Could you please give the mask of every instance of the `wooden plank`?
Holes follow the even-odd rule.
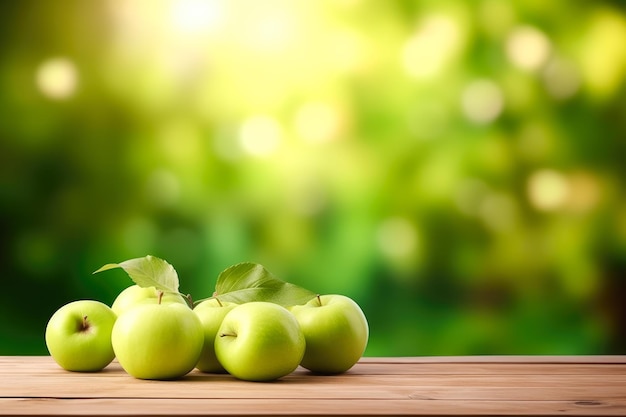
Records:
[[[505,362],[501,359],[491,363],[486,357],[475,361],[471,358],[465,359],[461,362],[456,362],[452,359],[448,362],[432,362],[433,357],[425,358],[364,358],[350,370],[350,374],[379,375],[423,375],[434,374],[438,375],[462,373],[466,375],[517,375],[532,374],[589,375],[626,375],[626,354],[622,357],[613,357],[595,363],[583,356],[580,363],[568,361],[563,363],[549,362],[531,362],[525,363],[515,360],[511,363]],[[46,374],[66,374],[49,356],[16,357],[0,356],[0,371],[3,375],[33,372],[39,375]],[[114,362],[106,368],[104,372],[115,371],[119,370],[119,365]],[[308,373],[301,369],[295,372]]]
[[[175,400],[192,398],[201,399],[263,399],[320,400],[337,399],[358,401],[367,399],[378,400],[399,400],[410,399],[433,400],[472,400],[525,401],[548,400],[577,401],[608,401],[626,398],[626,389],[614,386],[574,387],[569,386],[483,387],[454,385],[440,386],[419,385],[404,387],[385,385],[329,385],[323,388],[309,384],[297,387],[286,380],[282,383],[254,385],[237,381],[227,384],[186,384],[178,383],[159,389],[156,382],[149,381],[130,384],[69,386],[65,388],[58,388],[45,384],[45,390],[36,389],[32,390],[21,389],[3,391],[2,397],[27,398],[116,398],[120,399],[133,398],[155,399],[168,398]]]
[[[65,373],[61,375],[39,375],[34,383],[32,375],[16,375],[11,378],[3,378],[0,382],[0,390],[3,396],[24,397],[87,398],[110,396],[121,398],[139,397],[152,398],[237,398],[244,392],[247,398],[310,398],[401,399],[413,396],[424,398],[453,398],[457,399],[478,398],[510,399],[557,398],[568,400],[583,398],[586,393],[593,392],[596,399],[612,399],[621,396],[626,397],[626,375],[622,375],[599,378],[593,375],[582,375],[572,378],[555,375],[494,376],[486,375],[480,377],[463,375],[393,376],[366,376],[360,375],[318,376],[295,373],[273,383],[252,383],[238,380],[228,375],[212,375],[195,372],[180,380],[168,383],[163,381],[143,381],[132,378],[121,371],[98,373]]]
[[[350,371],[354,373],[370,375],[457,375],[461,373],[465,375],[533,375],[542,374],[565,375],[626,375],[626,365],[618,364],[550,364],[499,363],[495,366],[490,363],[463,363],[461,367],[457,364],[451,363],[397,364],[397,366],[387,366],[390,364],[370,363],[360,363]]]
[[[364,358],[350,370],[349,374],[370,375],[413,375],[417,376],[432,375],[530,375],[540,374],[561,375],[626,375],[626,365],[626,356],[622,357],[607,357],[602,361],[594,363],[585,357],[581,359],[582,363],[576,363],[569,360],[562,363],[534,362],[519,362],[519,358],[511,358],[511,362],[492,362],[483,357],[480,361],[471,361],[455,362],[453,358],[448,362],[432,362],[430,357],[424,363],[422,358],[406,358],[407,362],[401,362],[399,358]],[[32,373],[37,375],[50,374],[56,375],[66,373],[48,356],[15,357],[5,356],[0,356],[0,372],[4,375]],[[97,376],[119,369],[117,364],[113,363]],[[308,374],[309,372],[300,368],[296,373]]]
[[[410,399],[390,401],[364,400],[358,402],[342,400],[303,400],[299,401],[268,399],[245,399],[234,401],[223,399],[189,399],[174,402],[167,399],[63,399],[48,398],[44,399],[0,399],[0,414],[13,415],[38,415],[44,410],[47,415],[101,416],[116,415],[152,415],[156,416],[171,415],[223,415],[227,416],[274,415],[279,416],[292,415],[315,416],[371,416],[375,415],[458,416],[498,415],[507,416],[552,416],[561,415],[584,416],[615,416],[626,415],[626,400],[618,400],[610,402],[572,401],[509,401],[478,400],[468,401],[444,400],[420,400]]]
[[[456,399],[479,398],[502,398],[508,396],[512,399],[523,399],[534,398],[538,395],[560,395],[562,399],[573,400],[593,389],[597,390],[596,399],[611,399],[626,393],[626,366],[619,367],[623,373],[611,375],[577,375],[575,379],[568,376],[539,372],[524,374],[507,374],[487,373],[481,376],[464,374],[380,375],[369,375],[351,371],[343,375],[331,376],[313,375],[302,369],[276,382],[262,384],[239,381],[229,375],[203,374],[195,370],[183,379],[169,383],[161,381],[143,381],[135,379],[126,374],[116,362],[103,371],[96,373],[77,373],[64,371],[55,364],[48,361],[38,363],[41,367],[0,379],[0,390],[3,396],[27,397],[86,398],[100,396],[160,398],[167,396],[174,398],[238,398],[244,390],[249,398],[355,398],[400,399],[415,396],[425,398],[439,398],[443,395],[457,394]],[[464,372],[462,367],[457,366],[457,372]],[[36,369],[48,370],[42,373]]]
[[[0,414],[103,415],[120,414],[179,414],[184,415],[215,414],[242,415],[264,414],[273,415],[495,415],[626,415],[626,362],[624,357],[581,357],[578,363],[574,357],[528,357],[528,362],[523,361],[524,357],[446,357],[439,363],[430,358],[364,358],[347,373],[335,376],[315,375],[301,368],[278,381],[267,383],[239,381],[229,375],[206,374],[195,371],[178,381],[144,381],[135,379],[126,374],[116,361],[103,371],[95,373],[77,373],[64,371],[49,357],[0,357]]]

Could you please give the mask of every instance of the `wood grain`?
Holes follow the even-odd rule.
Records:
[[[626,415],[626,356],[591,356],[569,357],[540,356],[364,358],[347,373],[334,376],[315,375],[301,368],[278,381],[267,383],[239,381],[229,375],[206,374],[195,371],[177,381],[145,381],[132,378],[115,362],[98,373],[77,373],[64,371],[49,357],[0,357],[0,415],[335,415],[557,415],[586,415],[603,416]]]

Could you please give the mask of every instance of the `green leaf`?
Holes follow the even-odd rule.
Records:
[[[228,301],[240,304],[252,301],[262,301],[271,302],[285,306],[291,306],[305,303],[317,295],[313,292],[293,284],[285,282],[275,277],[262,265],[250,262],[244,262],[232,266],[222,271],[218,277],[214,297],[218,297],[222,301]]]
[[[121,268],[129,275],[133,282],[141,287],[154,287],[160,291],[178,293],[179,283],[178,275],[172,265],[161,259],[150,255],[145,257],[127,260],[118,264],[114,263],[104,265],[93,273],[97,273],[116,268]]]

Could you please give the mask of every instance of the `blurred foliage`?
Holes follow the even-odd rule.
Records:
[[[326,0],[178,0],[38,1],[0,2],[0,197],[1,245],[0,354],[46,354],[42,331],[55,309],[74,299],[94,298],[109,303],[130,281],[123,272],[92,275],[103,264],[153,254],[171,262],[179,273],[182,290],[197,299],[211,295],[218,272],[239,261],[260,262],[280,278],[321,293],[344,293],[361,304],[370,322],[371,338],[366,355],[565,354],[626,353],[626,196],[626,13],[619,1]]]

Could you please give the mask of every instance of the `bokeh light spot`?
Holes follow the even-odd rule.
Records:
[[[416,250],[418,242],[416,230],[412,222],[407,219],[400,217],[393,217],[385,220],[379,225],[377,233],[377,240],[379,248],[383,255],[393,260],[397,260],[405,258],[412,255]]]
[[[544,211],[552,211],[562,208],[567,201],[570,191],[570,185],[566,177],[562,174],[554,170],[545,169],[534,172],[528,180],[527,189],[529,199],[532,205],[538,209]]]
[[[406,42],[402,51],[402,62],[407,73],[412,76],[419,79],[427,79],[436,75],[442,71],[456,53],[459,48],[461,39],[461,31],[457,23],[450,16],[435,14],[426,17],[416,31]]]
[[[562,59],[552,59],[546,66],[543,72],[543,79],[546,89],[550,95],[557,99],[566,99],[572,97],[579,90],[581,82],[580,76],[577,68],[571,63]]]
[[[551,50],[551,44],[546,34],[537,28],[532,26],[524,25],[515,28],[510,34],[506,43],[506,52],[509,59],[514,65],[523,70],[535,71],[542,67],[546,62],[549,57]]]
[[[265,116],[254,116],[244,121],[239,132],[239,139],[242,150],[246,153],[253,156],[264,157],[270,156],[277,151],[281,143],[283,136],[283,130],[279,122],[273,118]]]
[[[62,100],[71,97],[76,91],[78,83],[78,73],[75,64],[70,60],[66,58],[52,58],[42,63],[38,68],[36,74],[36,84],[40,91],[46,96],[52,99]]]
[[[213,0],[176,0],[171,5],[169,16],[174,30],[181,33],[195,34],[208,32],[214,29],[219,23],[223,13],[220,2]]]
[[[585,85],[594,96],[602,98],[608,97],[620,91],[619,86],[623,81],[626,74],[626,49],[624,45],[624,39],[626,39],[626,17],[613,9],[601,7],[592,14],[581,32],[580,41],[577,50],[579,54],[579,63],[581,71],[581,75]]]
[[[468,119],[473,122],[479,124],[486,124],[496,119],[502,113],[504,106],[504,97],[501,89],[497,84],[490,80],[485,79],[481,79],[472,82],[464,89],[461,99],[461,104],[463,112]]]

